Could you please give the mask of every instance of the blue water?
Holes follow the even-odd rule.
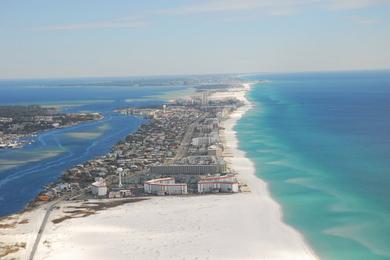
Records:
[[[241,147],[256,164],[258,176],[268,182],[273,197],[282,205],[285,221],[300,231],[319,256],[324,259],[390,259],[390,85],[390,72],[286,74],[282,75],[256,75],[249,79],[266,79],[270,82],[256,85],[248,95],[255,107],[241,119],[237,127]],[[102,87],[100,79],[90,80],[57,81],[0,81],[0,104],[57,104],[66,105],[62,109],[69,112],[94,111],[102,113],[105,117],[102,121],[90,122],[69,128],[44,132],[39,135],[34,143],[18,150],[0,151],[0,216],[15,212],[21,209],[41,190],[42,186],[54,181],[67,169],[77,164],[108,152],[113,145],[138,127],[142,119],[117,115],[111,111],[117,107],[159,104],[163,101],[148,96],[159,95],[184,89],[180,87],[127,87],[121,80],[113,79],[117,84]]]
[[[111,147],[130,133],[136,130],[143,120],[132,116],[122,116],[112,111],[117,108],[132,106],[157,105],[165,102],[157,97],[151,98],[149,97],[162,95],[184,89],[180,86],[154,86],[132,87],[126,86],[124,79],[115,79],[115,83],[101,86],[108,79],[90,79],[88,80],[66,80],[0,81],[0,104],[42,104],[61,105],[61,109],[66,112],[78,112],[83,111],[98,112],[104,115],[104,120],[84,123],[76,126],[42,132],[35,138],[35,142],[20,149],[6,150],[0,150],[0,216],[6,215],[19,211],[39,193],[44,185],[57,180],[65,170],[83,162],[105,154],[110,151]]]
[[[248,95],[255,107],[243,117],[237,126],[241,148],[246,151],[257,167],[257,175],[268,182],[272,196],[282,205],[285,221],[302,232],[308,242],[319,256],[324,259],[390,259],[390,71],[373,71],[371,72],[317,73],[251,76],[250,79],[265,79],[270,81],[255,86]]]

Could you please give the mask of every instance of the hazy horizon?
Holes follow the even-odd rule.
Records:
[[[330,70],[308,71],[295,71],[267,72],[259,72],[237,73],[215,73],[193,74],[165,74],[155,75],[151,74],[139,75],[133,75],[101,76],[97,76],[99,75],[72,77],[73,76],[65,77],[46,77],[24,78],[0,78],[0,81],[14,81],[33,80],[31,81],[40,80],[72,80],[105,79],[131,79],[154,78],[162,78],[166,77],[175,79],[176,78],[185,77],[208,76],[230,76],[245,77],[253,75],[264,75],[303,74],[310,74],[333,73],[347,73],[370,72],[390,72],[390,68],[385,68],[383,69],[366,69],[344,70]]]

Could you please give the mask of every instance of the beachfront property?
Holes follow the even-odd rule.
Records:
[[[108,198],[122,198],[129,197],[133,195],[131,191],[132,190],[124,189],[112,189],[108,194]]]
[[[213,132],[209,134],[205,134],[205,136],[193,138],[191,143],[192,145],[197,147],[205,145],[203,146],[206,146],[211,145],[216,143],[219,142],[219,137],[217,132]]]
[[[219,145],[212,145],[208,147],[207,151],[207,155],[210,156],[216,156],[221,157],[222,155],[223,150],[221,146]]]
[[[275,257],[285,256],[284,242],[296,241],[290,235],[291,229],[283,229],[286,225],[273,224],[280,219],[280,213],[272,204],[263,206],[258,202],[270,203],[255,192],[230,196],[189,196],[170,199],[164,198],[140,199],[130,207],[119,207],[113,210],[108,208],[91,218],[79,217],[84,215],[78,213],[71,224],[55,224],[51,220],[62,220],[72,216],[67,207],[75,206],[80,210],[87,205],[89,215],[95,212],[85,200],[92,197],[77,197],[77,201],[69,202],[64,200],[51,213],[43,238],[37,250],[36,259],[47,257],[105,259],[120,251],[119,258],[152,259],[159,257],[166,259],[179,259],[191,252],[206,252],[209,258],[232,258],[236,259],[251,258],[258,256],[273,257],[275,252],[282,252]],[[198,180],[204,195],[208,192],[236,192],[237,183],[225,175],[202,177],[202,175],[192,176],[184,176],[178,175],[165,181],[156,181],[161,176],[152,176],[149,170],[150,165],[168,165],[167,156],[168,152],[176,153],[177,149],[172,144],[178,140],[166,141],[169,133],[168,125],[160,127],[152,120],[150,125],[131,135],[114,147],[109,154],[78,166],[68,173],[66,182],[75,181],[80,183],[82,193],[86,185],[90,186],[94,177],[104,176],[109,191],[108,198],[115,199],[122,195],[118,183],[118,168],[123,167],[123,178],[129,178],[130,182],[124,183],[124,188],[133,191],[135,196],[144,196],[142,190],[161,195],[176,193],[173,185],[181,185],[177,192],[184,193],[188,179],[188,192],[197,192]],[[213,164],[220,159],[226,159],[218,156],[196,156],[184,148],[179,160],[169,160],[176,164]],[[234,168],[228,169],[252,175],[251,170],[246,168],[248,164],[241,165],[234,162],[247,160],[241,153],[237,153],[232,164],[232,158],[226,158]],[[37,231],[37,223],[34,219],[30,224],[17,225],[22,228],[20,234]],[[14,240],[19,243],[20,237],[11,232],[1,240],[10,244]],[[223,126],[231,136],[230,141],[234,138],[233,123],[229,122]],[[113,205],[121,201],[101,201],[91,200],[98,205]],[[84,232],[73,234],[73,230],[81,229],[86,230],[94,230],[107,239],[100,239],[96,232]],[[156,229],[162,234],[169,233],[172,239],[168,239],[164,236],[155,236]],[[26,249],[22,248],[15,254],[26,255]],[[155,245],[168,242],[167,246],[156,249]],[[131,237],[128,233],[128,226],[137,226],[131,232]],[[286,250],[296,251],[294,244]],[[41,221],[42,217],[34,212],[34,216],[38,216],[37,221]],[[94,246],[105,249],[99,251],[93,250]],[[30,231],[25,229],[26,225],[33,226]],[[304,255],[298,255],[297,259],[305,259]],[[203,147],[212,151],[216,147]],[[223,243],[212,243],[221,239]],[[32,238],[26,244],[33,244]],[[252,240],[242,240],[243,236]],[[298,247],[303,243],[297,240]],[[270,244],[277,246],[268,249]],[[65,189],[68,185],[59,185]],[[226,247],[226,243],[235,246]],[[95,229],[101,225],[105,228]],[[263,240],[266,248],[261,246]],[[206,215],[208,220],[202,221]],[[162,142],[156,146],[156,141]],[[177,139],[183,140],[182,135]],[[167,114],[171,111],[167,107]],[[305,248],[304,252],[311,252]],[[199,253],[200,258],[205,256]],[[164,191],[163,186],[169,191]],[[242,249],[237,251],[237,246]],[[261,187],[261,183],[255,185]],[[18,219],[23,220],[24,216]],[[164,136],[159,133],[164,132]]]
[[[153,166],[149,169],[152,174],[161,175],[177,175],[181,174],[192,175],[203,175],[221,173],[226,171],[226,164],[211,164],[207,165],[161,165]]]
[[[237,99],[227,99],[215,100],[210,93],[207,93],[207,109],[203,109],[200,100],[202,94],[183,103],[173,101],[158,108],[127,108],[116,111],[120,113],[140,116],[148,118],[147,123],[141,125],[137,131],[129,135],[122,141],[115,145],[111,151],[105,155],[76,166],[66,171],[63,177],[65,183],[79,183],[81,187],[55,196],[71,195],[78,190],[82,193],[82,188],[89,186],[94,196],[113,198],[129,196],[116,190],[119,176],[116,170],[122,168],[120,189],[131,189],[132,196],[142,196],[146,194],[179,194],[196,193],[198,189],[198,181],[204,182],[202,186],[202,193],[211,191],[230,192],[238,190],[238,184],[234,183],[211,184],[201,179],[203,176],[214,175],[225,175],[230,172],[223,156],[224,146],[220,137],[220,125],[223,111],[231,111],[231,107],[237,107],[241,102]],[[168,183],[155,183],[150,179],[172,178],[176,178]],[[96,177],[104,177],[106,181],[102,182],[90,180]],[[92,193],[84,194],[84,198],[88,198]],[[176,179],[179,183],[174,183]]]
[[[173,183],[173,176],[182,182],[187,183],[189,192],[197,192],[201,193],[216,192],[239,192],[239,185],[236,179],[232,177],[234,175],[226,175],[229,171],[225,161],[222,156],[223,146],[220,142],[219,129],[221,108],[217,106],[205,111],[199,113],[198,118],[186,127],[186,133],[183,137],[176,151],[176,156],[169,160],[165,160],[163,163],[159,162],[150,166],[147,172],[153,178],[160,180],[166,180]],[[152,193],[147,189],[151,189],[146,181],[145,193]],[[168,112],[171,108],[165,108]],[[205,177],[211,175],[215,177]]]
[[[144,185],[144,192],[149,194],[160,195],[180,195],[187,194],[187,184],[185,183],[176,183],[174,178],[160,178],[158,179],[153,179],[145,182]]]
[[[203,177],[198,183],[198,193],[224,192],[230,192],[234,193],[239,192],[239,184],[234,174],[229,174],[227,175],[221,176]]]
[[[91,190],[93,195],[102,196],[106,196],[107,192],[107,186],[105,180],[102,178],[97,178],[97,180],[91,184]]]

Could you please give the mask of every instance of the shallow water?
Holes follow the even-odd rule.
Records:
[[[0,216],[10,214],[20,210],[40,192],[44,186],[58,179],[65,170],[83,162],[105,154],[110,151],[111,147],[130,133],[136,130],[144,120],[139,118],[121,115],[113,112],[114,109],[124,107],[134,107],[148,105],[158,105],[164,102],[165,97],[170,97],[169,93],[177,91],[186,91],[185,87],[177,86],[148,87],[108,86],[93,85],[100,80],[91,80],[91,84],[87,80],[57,81],[0,81],[0,104],[28,104],[55,105],[67,112],[78,112],[82,111],[99,112],[104,115],[104,120],[84,123],[76,126],[42,132],[34,140],[35,142],[20,149],[6,150],[0,150]],[[115,80],[120,83],[120,79]]]
[[[282,206],[285,221],[300,230],[319,256],[325,259],[390,259],[390,132],[390,72],[376,72],[342,73],[325,73],[270,75],[257,75],[250,79],[269,79],[269,82],[256,85],[248,94],[255,107],[242,118],[236,128],[240,142],[240,146],[256,164],[258,176],[264,179],[269,184],[272,195]]]

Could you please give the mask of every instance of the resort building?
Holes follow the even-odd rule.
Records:
[[[201,105],[203,106],[207,106],[209,102],[208,99],[208,95],[209,95],[208,91],[205,91],[201,93]]]
[[[217,132],[212,132],[208,134],[205,134],[205,136],[199,137],[197,137],[193,138],[191,143],[192,145],[197,147],[201,146],[206,145],[206,146],[214,144],[218,142],[219,142],[219,136]]]
[[[150,171],[152,174],[171,175],[185,174],[190,175],[201,175],[212,174],[221,173],[226,171],[226,164],[221,164],[217,163],[219,164],[201,165],[162,165],[154,166],[150,167]]]
[[[214,145],[212,145],[207,148],[207,154],[210,156],[216,156],[221,157],[222,155],[222,148],[220,146]]]
[[[175,183],[175,179],[173,178],[162,178],[158,179],[155,179],[147,181],[144,184],[144,192],[149,194],[162,195],[178,195],[187,194],[187,184],[185,183]]]
[[[107,192],[107,187],[106,183],[103,178],[101,178],[93,183],[92,184],[92,189],[91,187],[92,194],[99,196],[106,196]]]
[[[229,175],[220,176],[208,177],[202,178],[198,183],[198,193],[223,192],[232,192],[234,193],[239,192],[239,184],[237,180],[233,174],[229,174]]]

